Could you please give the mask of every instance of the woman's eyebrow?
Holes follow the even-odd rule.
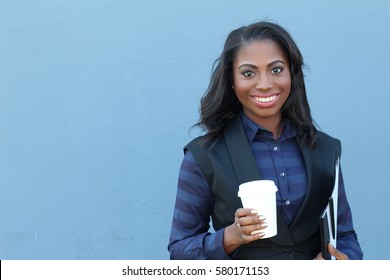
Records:
[[[252,64],[246,63],[245,63],[241,65],[237,68],[240,69],[246,67],[257,69],[258,67]]]
[[[268,67],[273,65],[276,64],[280,63],[286,65],[285,61],[281,60],[276,60],[271,62],[267,65]]]

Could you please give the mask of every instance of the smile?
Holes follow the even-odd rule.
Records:
[[[266,97],[260,97],[254,96],[253,98],[257,101],[263,103],[267,103],[271,102],[276,99],[277,95],[272,95],[274,96]]]

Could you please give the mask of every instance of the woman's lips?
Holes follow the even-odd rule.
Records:
[[[262,97],[263,96],[251,96],[251,97],[254,101],[256,105],[257,106],[261,108],[267,108],[271,107],[275,104],[277,99],[279,95],[279,93],[275,94],[274,94]]]
[[[253,96],[253,97],[257,102],[264,103],[269,103],[273,101],[277,98],[277,94],[267,97],[263,97]]]

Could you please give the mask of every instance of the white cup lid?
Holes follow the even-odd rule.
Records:
[[[256,181],[252,181],[244,183],[239,186],[238,196],[242,197],[251,196],[261,196],[270,194],[274,193],[278,190],[273,180],[257,180]]]

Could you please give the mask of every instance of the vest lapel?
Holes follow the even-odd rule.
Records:
[[[311,148],[304,145],[301,150],[306,167],[308,179],[308,189],[304,200],[295,218],[290,226],[290,230],[292,233],[296,242],[300,242],[302,238],[306,237],[308,233],[312,232],[319,226],[319,215],[313,214],[314,213],[321,213],[328,198],[330,196],[329,192],[332,182],[331,181],[332,170],[327,168],[332,168],[333,164],[333,155],[326,157],[330,159],[325,159],[318,148]],[[331,154],[331,149],[325,151],[325,153]],[[317,201],[317,203],[313,203],[313,201]]]

